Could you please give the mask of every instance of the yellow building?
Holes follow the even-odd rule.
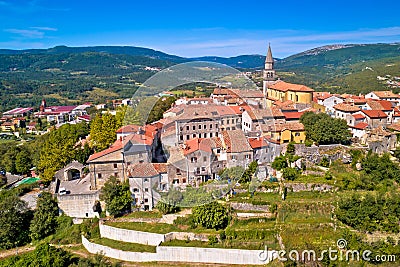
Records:
[[[313,94],[314,90],[304,85],[294,84],[288,83],[280,80],[275,82],[269,83],[267,85],[266,91],[267,105],[272,106],[275,101],[279,101],[283,102],[289,100],[295,103],[312,104]]]
[[[11,122],[3,122],[5,123],[1,124],[1,131],[6,132],[14,132],[16,129],[15,125]]]
[[[304,143],[306,136],[304,126],[302,123],[294,122],[288,122],[284,123],[271,125],[265,125],[262,127],[263,135],[266,136],[270,136],[271,139],[276,141],[280,143],[280,144],[292,142],[299,143]]]

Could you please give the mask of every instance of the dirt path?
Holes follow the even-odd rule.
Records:
[[[33,246],[26,246],[24,247],[20,247],[3,251],[0,252],[0,259],[2,258],[6,258],[8,257],[17,255],[26,253],[34,250],[36,248]]]

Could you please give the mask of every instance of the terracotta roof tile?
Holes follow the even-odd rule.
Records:
[[[374,119],[381,118],[387,118],[387,116],[383,111],[379,110],[362,110],[363,113],[370,118]]]
[[[128,175],[129,177],[140,178],[149,177],[153,177],[159,175],[159,173],[155,168],[152,163],[147,163],[143,162],[145,163],[140,163],[136,164],[132,167],[127,169]]]
[[[108,148],[104,150],[93,154],[89,156],[88,162],[89,162],[96,159],[106,155],[114,152],[120,150],[122,151],[123,146],[123,142],[119,139],[115,141],[113,145],[112,145]]]
[[[238,153],[247,151],[251,151],[252,149],[249,143],[242,130],[232,130],[230,131],[222,131],[223,140],[227,150],[227,152]]]
[[[359,123],[352,127],[353,128],[357,129],[362,130],[366,129],[368,127],[368,123],[362,122]]]
[[[395,94],[391,91],[373,91],[373,93],[377,96],[382,99],[389,98],[400,98],[400,96],[397,94]]]
[[[269,84],[269,88],[285,92],[288,91],[307,92],[314,92],[314,90],[304,85],[288,83],[283,81],[277,81],[277,82],[270,85]]]
[[[334,109],[341,111],[348,112],[356,112],[362,110],[359,107],[344,103],[341,103],[336,105],[335,104]]]

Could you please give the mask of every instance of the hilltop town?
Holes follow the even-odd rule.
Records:
[[[345,230],[352,227],[361,232],[367,230],[372,235],[364,238],[380,239],[372,232],[377,231],[390,233],[383,242],[397,238],[399,217],[395,214],[390,228],[385,228],[378,222],[369,228],[359,228],[343,215],[349,206],[331,204],[352,190],[374,191],[398,188],[400,118],[400,95],[389,91],[373,91],[365,95],[340,94],[316,91],[306,85],[289,83],[279,78],[275,70],[271,47],[269,47],[262,76],[262,88],[250,89],[215,86],[210,96],[180,97],[168,90],[156,96],[160,101],[173,100],[162,112],[162,117],[148,123],[129,123],[127,119],[117,122],[116,118],[125,116],[134,102],[130,99],[116,99],[104,104],[83,103],[75,106],[48,106],[44,98],[37,109],[30,107],[19,107],[2,113],[0,139],[27,142],[34,136],[44,136],[45,150],[41,151],[37,167],[32,164],[23,172],[16,165],[14,173],[4,170],[9,179],[4,182],[6,188],[15,188],[35,178],[41,189],[32,187],[20,195],[24,201],[29,200],[33,210],[42,192],[49,192],[56,199],[60,212],[80,225],[90,221],[100,228],[100,237],[94,239],[88,234],[80,240],[87,251],[94,254],[102,251],[106,256],[125,261],[166,261],[232,264],[266,264],[257,258],[256,250],[268,244],[274,250],[302,246],[309,241],[292,241],[289,236],[298,234],[299,229],[315,230],[315,236],[310,237],[311,247],[332,244]],[[190,226],[190,214],[197,212],[195,207],[214,204],[229,206],[233,220],[220,227]],[[174,248],[187,246],[240,250],[238,259],[230,259],[228,252],[209,252],[208,257],[197,256],[208,252],[188,251],[175,252]],[[126,250],[144,254],[117,254],[118,242],[136,243],[156,247],[156,251]],[[59,140],[74,135],[70,149],[83,156],[71,156],[51,141],[58,134],[62,134]],[[124,204],[120,197],[124,194],[105,197],[111,189],[123,185],[131,200]],[[384,169],[388,171],[379,178],[372,177]],[[155,225],[153,229],[148,230],[144,224]],[[169,253],[177,253],[177,258],[171,259]],[[57,155],[65,152],[65,156],[60,161]],[[116,244],[107,243],[104,239],[115,240]],[[243,73],[256,78],[257,73]],[[182,255],[191,252],[193,259]],[[239,236],[248,230],[248,236]],[[357,238],[347,232],[349,238]],[[99,223],[93,218],[102,218]],[[64,137],[62,131],[69,132]],[[146,235],[150,231],[154,236]]]

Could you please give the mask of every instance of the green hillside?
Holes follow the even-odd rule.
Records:
[[[318,48],[294,55],[277,62],[278,73],[282,79],[292,82],[305,84],[319,91],[325,90],[342,93],[346,92],[351,93],[366,93],[372,90],[386,90],[389,88],[384,83],[377,80],[377,76],[387,75],[398,76],[398,68],[394,67],[398,64],[400,55],[400,44],[370,44],[366,45],[348,45],[338,49],[332,49],[332,47],[324,47]],[[364,68],[367,67],[371,67],[373,71]]]

